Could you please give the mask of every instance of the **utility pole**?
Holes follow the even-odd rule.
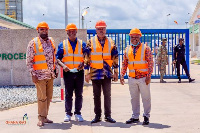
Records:
[[[65,28],[68,24],[68,13],[67,4],[67,0],[65,0]]]

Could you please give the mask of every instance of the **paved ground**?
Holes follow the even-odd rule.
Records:
[[[82,113],[85,121],[81,123],[74,121],[74,117],[72,117],[72,121],[68,123],[64,123],[63,120],[65,114],[64,111],[64,102],[51,103],[49,114],[50,119],[54,120],[54,124],[46,124],[44,127],[40,128],[36,126],[37,120],[37,104],[33,104],[25,106],[15,108],[3,111],[0,111],[0,133],[9,133],[13,132],[18,133],[58,133],[62,132],[73,133],[106,133],[110,132],[115,133],[133,133],[143,132],[152,133],[161,133],[165,132],[170,133],[200,133],[200,70],[200,65],[191,65],[191,74],[193,78],[197,78],[195,83],[188,83],[188,80],[183,80],[183,83],[179,84],[178,85],[177,80],[171,79],[165,80],[169,83],[164,84],[160,84],[158,79],[152,80],[151,87],[152,103],[152,107],[150,123],[147,127],[142,125],[143,118],[144,117],[140,116],[140,123],[136,124],[132,124],[128,125],[123,123],[131,117],[131,110],[130,97],[128,87],[128,83],[123,86],[118,83],[112,84],[112,116],[118,123],[113,124],[103,121],[99,123],[91,125],[90,122],[94,115],[93,109],[93,105],[92,86],[89,86],[84,89],[84,99]],[[24,125],[10,125],[6,124],[6,121],[21,121],[26,112],[28,116],[28,122]],[[141,104],[141,115],[143,109]]]

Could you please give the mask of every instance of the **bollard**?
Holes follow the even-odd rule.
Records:
[[[64,86],[63,73],[63,68],[61,66],[60,69],[61,73],[60,71],[61,75],[61,100],[64,100]]]

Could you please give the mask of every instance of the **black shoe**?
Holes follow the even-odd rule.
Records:
[[[194,81],[196,79],[193,79],[189,78],[189,83]]]
[[[110,117],[105,117],[105,121],[108,122],[112,123],[116,123],[116,121]]]
[[[92,123],[96,123],[101,121],[101,117],[99,116],[95,116],[95,118],[90,122]]]
[[[160,83],[166,83],[166,81],[162,80],[160,80]]]
[[[181,80],[179,80],[178,83],[181,83]]]
[[[149,118],[145,116],[144,117],[143,125],[148,125],[149,123]]]
[[[126,121],[126,124],[137,123],[139,122],[139,119],[130,118],[130,119]]]

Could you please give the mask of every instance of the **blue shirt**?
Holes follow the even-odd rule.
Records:
[[[58,48],[56,56],[57,59],[62,60],[64,53],[63,46],[63,42],[61,42],[58,46]],[[77,42],[77,38],[76,37],[75,41],[71,41],[68,37],[68,39],[72,47],[74,53],[76,46]],[[82,50],[84,54],[86,52],[87,54],[86,43],[82,41]]]

